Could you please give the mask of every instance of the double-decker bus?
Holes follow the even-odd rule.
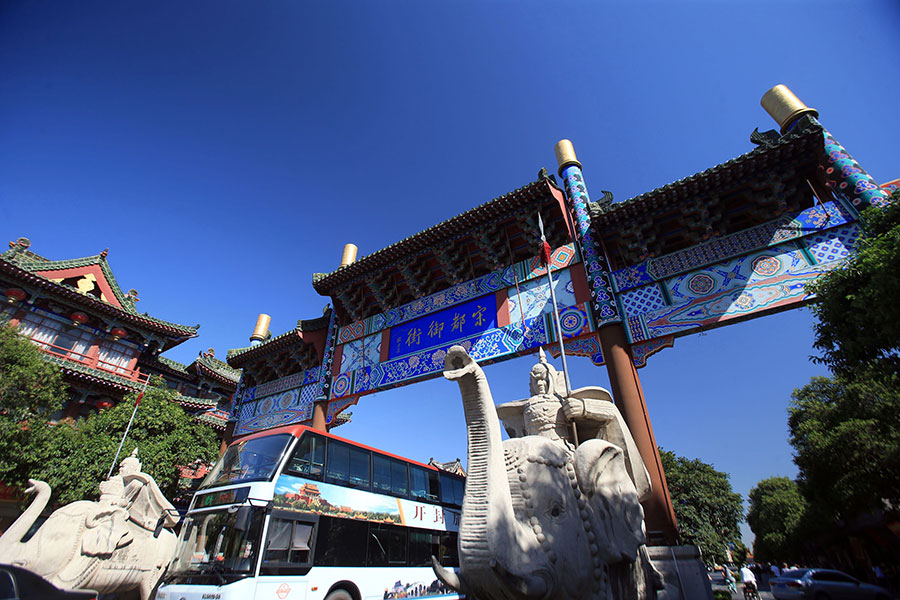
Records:
[[[157,600],[263,599],[292,600],[359,600],[395,598],[458,598],[457,594],[437,579],[431,567],[432,555],[445,567],[458,567],[457,542],[464,478],[300,425],[277,428],[234,440],[204,480],[192,500],[180,531],[176,553],[155,596]]]

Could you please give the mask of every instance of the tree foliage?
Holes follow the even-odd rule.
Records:
[[[25,482],[30,474],[41,462],[40,453],[35,451],[45,445],[53,433],[47,425],[48,416],[59,410],[66,395],[59,370],[43,359],[40,351],[34,344],[18,335],[13,327],[0,325],[0,480],[8,484],[19,485]]]
[[[739,522],[743,519],[742,497],[733,491],[727,474],[715,470],[712,466],[697,459],[687,459],[660,448],[660,456],[683,543],[699,545],[707,561],[725,562],[730,544],[740,541]]]
[[[853,376],[860,371],[892,374],[900,371],[900,304],[897,300],[900,296],[900,248],[900,191],[893,193],[894,202],[886,207],[872,207],[863,212],[860,221],[864,235],[860,238],[856,252],[844,267],[833,270],[819,278],[809,289],[816,294],[818,302],[811,308],[817,318],[815,347],[822,352],[820,360],[829,366],[836,375]]]
[[[755,560],[766,562],[798,562],[800,558],[799,542],[802,538],[801,527],[807,508],[807,503],[795,481],[785,477],[773,477],[761,481],[750,491],[747,521],[755,536],[754,549]]]
[[[176,393],[163,387],[148,387],[137,410],[133,424],[117,461],[120,462],[136,448],[143,466],[142,470],[153,476],[164,493],[170,498],[175,495],[179,477],[177,467],[198,460],[210,462],[216,458],[219,444],[211,428],[197,424],[176,402]],[[130,394],[117,406],[89,416],[81,421],[60,423],[51,443],[47,447],[43,465],[37,471],[38,478],[48,482],[60,504],[82,499],[92,499],[98,497],[98,484],[107,476],[117,449],[134,407],[135,394]]]
[[[118,405],[78,421],[66,419],[54,424],[48,423],[50,416],[61,408],[66,393],[59,369],[45,360],[35,345],[17,334],[13,328],[0,326],[0,481],[25,488],[27,478],[41,479],[51,485],[54,501],[63,504],[78,500],[95,498],[99,495],[98,485],[106,477],[134,407],[135,394],[130,394]],[[146,390],[119,458],[119,463],[136,447],[145,472],[151,474],[167,497],[174,496],[179,478],[177,466],[190,464],[197,459],[210,463],[217,457],[219,444],[211,428],[199,424],[176,403],[177,395],[158,381]]]
[[[795,460],[800,472],[799,482],[804,495],[826,519],[847,518],[882,506],[883,499],[895,503],[900,501],[900,381],[897,376],[882,376],[865,379],[856,379],[815,377],[806,386],[794,392],[789,414],[790,441],[795,450]]]

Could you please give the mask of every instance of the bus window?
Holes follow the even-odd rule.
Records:
[[[373,469],[374,473],[373,482],[373,487],[375,491],[391,493],[391,469],[390,460],[385,457],[375,454],[373,457]]]
[[[408,492],[408,478],[406,464],[399,461],[375,454],[373,457],[374,475],[373,482],[375,491],[387,493],[394,495],[406,496]]]
[[[391,460],[391,470],[392,492],[394,495],[406,496],[408,492],[408,486],[407,465],[398,461]]]
[[[441,502],[450,506],[461,507],[463,498],[464,490],[463,483],[461,479],[452,476],[448,474],[440,473],[440,486]]]
[[[459,478],[454,478],[453,480],[454,500],[456,505],[462,506],[464,498],[464,480]]]
[[[317,551],[314,559],[315,565],[326,566],[365,566],[367,544],[368,526],[366,522],[338,518],[322,517],[319,523],[319,529],[316,540]]]
[[[356,487],[369,488],[371,478],[370,463],[371,452],[362,449],[350,447],[349,462],[349,484]]]
[[[231,445],[206,477],[200,487],[201,489],[243,481],[260,480],[270,479],[274,474],[283,455],[293,438],[290,434],[279,434],[271,436],[236,442]]]
[[[458,534],[455,532],[442,532],[440,535],[441,539],[440,548],[440,553],[436,555],[439,559],[440,565],[447,567],[459,567],[458,546]]]
[[[410,491],[413,498],[425,501],[437,502],[439,500],[438,491],[438,474],[420,467],[410,465],[409,469],[410,473]]]
[[[440,534],[436,532],[410,529],[409,534],[409,566],[431,566],[431,556],[437,557],[441,555],[440,546]]]
[[[370,525],[369,533],[367,559],[367,566],[406,566],[406,533],[404,528],[385,526]]]
[[[326,474],[326,480],[337,483],[344,484],[348,483],[350,468],[350,446],[342,443],[331,440],[328,444],[327,449]]]
[[[325,438],[318,435],[307,432],[303,434],[291,459],[288,464],[287,471],[290,473],[317,479],[321,479],[324,471],[325,455]]]
[[[269,525],[263,568],[269,563],[275,563],[301,565],[310,563],[313,523],[277,518],[272,518]]]

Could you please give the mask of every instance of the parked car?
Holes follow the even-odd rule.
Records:
[[[97,600],[98,592],[91,590],[65,590],[58,588],[42,577],[26,569],[11,565],[0,564],[0,600]]]
[[[839,571],[827,569],[811,568],[807,569],[789,569],[784,571],[780,577],[773,577],[769,582],[772,594],[776,600],[810,599],[819,600],[890,600],[891,596],[887,590],[881,587],[863,582],[849,575]]]

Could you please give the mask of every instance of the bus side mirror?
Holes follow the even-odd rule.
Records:
[[[251,507],[243,506],[238,509],[235,517],[234,530],[243,532],[247,529],[251,511]]]

